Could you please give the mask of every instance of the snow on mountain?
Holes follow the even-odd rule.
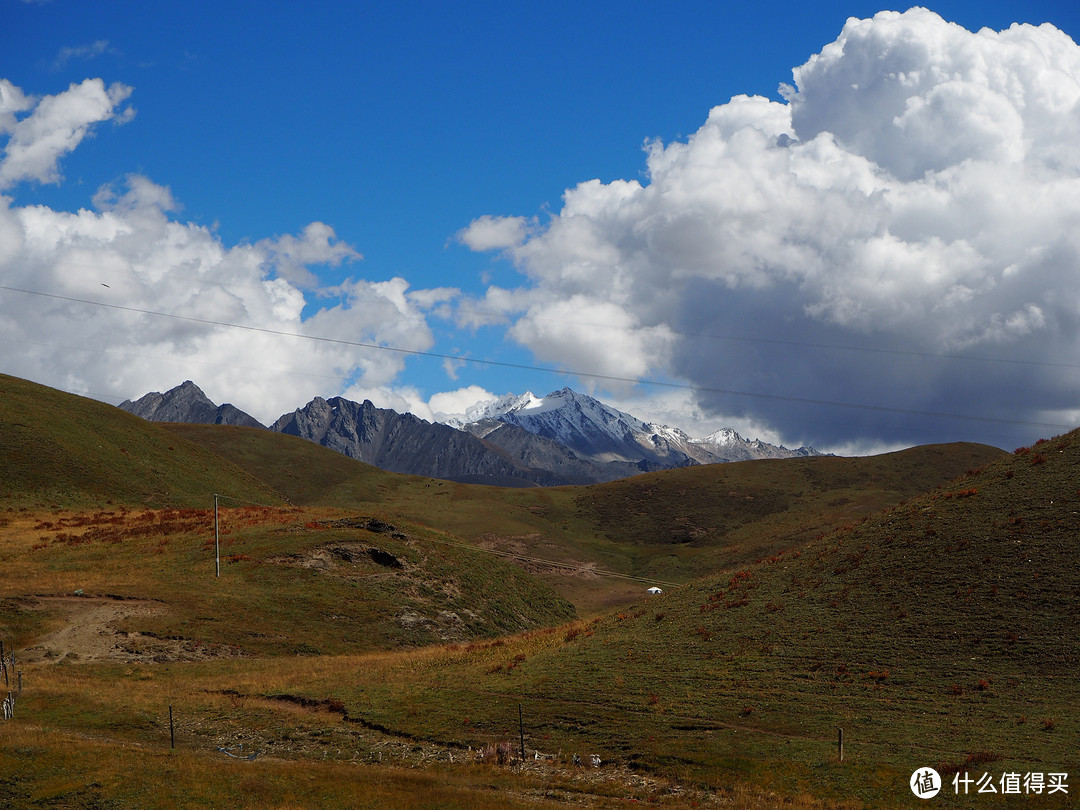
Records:
[[[441,417],[436,426],[414,416],[334,397],[328,401],[317,397],[305,407],[279,418],[269,429],[306,438],[358,459],[392,471],[482,483],[558,485],[609,481],[649,471],[726,461],[817,455],[811,448],[793,450],[743,438],[732,429],[723,429],[697,441],[678,428],[649,423],[566,387],[541,398],[531,393],[507,395],[475,403],[462,414]],[[193,382],[188,381],[164,394],[152,392],[134,402],[126,401],[119,407],[151,421],[195,422],[264,427],[254,419],[230,405],[216,406]]]
[[[745,441],[738,432],[730,428],[721,428],[703,439],[697,440],[701,443],[715,445],[720,447],[740,444]]]
[[[541,401],[530,392],[520,395],[509,394],[493,399],[480,401],[467,408],[464,414],[445,415],[435,420],[455,428],[460,429],[467,425],[487,419],[496,419],[505,413],[527,407],[532,403]]]
[[[810,448],[793,451],[757,440],[746,440],[731,428],[720,429],[704,439],[695,440],[680,429],[648,422],[613,408],[587,395],[564,388],[539,398],[530,392],[520,395],[509,395],[476,403],[463,414],[448,418],[446,424],[483,435],[495,430],[499,423],[514,425],[536,435],[551,439],[569,447],[583,458],[602,463],[615,461],[639,464],[643,470],[758,458],[781,458],[817,454]]]
[[[495,399],[479,402],[467,409],[465,414],[447,418],[445,423],[483,436],[492,432],[501,424],[513,425],[535,435],[558,442],[568,447],[581,457],[599,463],[616,462],[645,463],[645,468],[687,465],[694,462],[684,453],[672,451],[666,438],[652,440],[657,431],[641,420],[610,407],[589,396],[565,388],[540,398],[530,392],[520,395],[509,394]]]
[[[530,432],[553,439],[602,461],[617,460],[625,455],[624,450],[627,442],[636,443],[636,434],[644,433],[648,427],[641,420],[609,407],[587,395],[580,395],[567,387],[539,399],[534,399],[521,407],[506,411],[498,420],[522,427]]]
[[[820,455],[810,447],[802,447],[796,450],[770,444],[757,439],[752,441],[744,438],[735,430],[728,428],[721,428],[703,439],[692,440],[694,444],[715,455],[719,461],[734,461],[767,458],[787,458]]]

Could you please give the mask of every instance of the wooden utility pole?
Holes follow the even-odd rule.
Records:
[[[524,765],[525,759],[525,751],[523,727],[523,716],[520,702],[518,706],[519,710],[519,724],[520,746],[522,764]]]
[[[214,493],[214,524],[215,546],[215,565],[216,577],[220,577],[220,559],[219,536],[218,503],[218,495]]]
[[[843,729],[838,727],[838,758],[839,762],[843,763]]]
[[[175,750],[175,741],[173,719],[173,708],[171,704],[169,706],[169,715],[170,737],[170,747]]]

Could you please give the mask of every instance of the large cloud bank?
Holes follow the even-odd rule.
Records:
[[[446,297],[437,291],[410,292],[403,278],[374,282],[351,280],[323,290],[308,267],[358,260],[361,256],[323,223],[311,223],[298,233],[228,247],[208,228],[176,219],[177,204],[168,189],[140,175],[129,175],[121,186],[99,189],[91,208],[68,213],[43,206],[16,206],[5,193],[21,182],[59,182],[61,160],[99,124],[128,122],[134,111],[124,106],[132,88],[90,79],[54,96],[30,97],[8,81],[0,80],[0,134],[8,137],[0,165],[0,300],[0,328],[5,372],[114,401],[168,388],[192,376],[216,402],[231,401],[266,422],[300,405],[315,394],[348,390],[357,397],[372,395],[393,402],[391,385],[403,368],[404,354],[359,348],[335,340],[425,350],[434,342],[423,311],[425,303]],[[278,333],[316,335],[330,340],[313,341],[284,336]],[[322,296],[325,306],[305,310]]]
[[[711,110],[705,123],[688,141],[647,147],[647,181],[583,182],[565,193],[563,209],[546,222],[519,217],[481,216],[459,235],[475,250],[502,250],[528,280],[522,290],[490,289],[480,309],[511,321],[510,334],[543,361],[617,377],[668,376],[697,386],[697,405],[707,413],[754,419],[793,440],[833,447],[873,439],[901,442],[970,437],[1006,444],[1012,435],[1060,433],[1047,426],[1080,420],[1080,47],[1051,24],[972,33],[922,8],[847,22],[837,40],[793,71],[795,84],[780,86],[785,103],[741,95]],[[1005,420],[952,419],[930,414],[954,414]]]

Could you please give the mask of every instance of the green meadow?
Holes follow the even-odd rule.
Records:
[[[958,442],[862,459],[816,458],[706,466],[655,473],[591,487],[501,489],[385,473],[301,440],[253,429],[147,423],[104,405],[3,376],[0,380],[0,638],[17,659],[7,689],[23,678],[13,719],[0,722],[0,800],[17,807],[621,807],[632,801],[672,807],[923,807],[907,785],[915,769],[933,767],[946,778],[938,806],[1067,806],[1080,789],[1076,616],[1080,585],[1075,548],[1080,522],[1080,435],[1067,434],[1012,453]],[[1067,773],[1068,794],[954,796],[952,778]]]

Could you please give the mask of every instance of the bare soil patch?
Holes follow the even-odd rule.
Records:
[[[65,626],[39,640],[37,644],[23,651],[20,658],[27,662],[85,662],[102,660],[164,663],[239,656],[243,654],[239,648],[218,644],[208,645],[202,642],[179,638],[163,638],[147,633],[124,631],[120,626],[132,619],[165,614],[169,607],[155,600],[114,598],[101,596],[37,596],[27,609],[58,611],[65,614]]]

